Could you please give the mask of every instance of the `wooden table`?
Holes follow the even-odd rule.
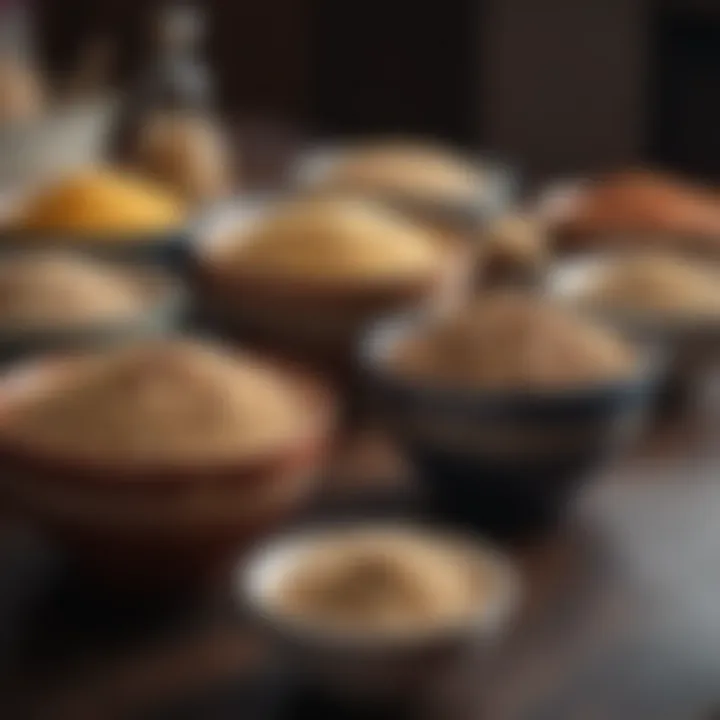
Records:
[[[588,483],[562,529],[540,543],[514,551],[526,577],[527,601],[517,629],[476,684],[482,691],[482,720],[704,720],[720,702],[720,520],[720,485],[714,481],[720,470],[720,402],[706,394],[704,407],[652,431],[631,456]],[[0,524],[0,720],[259,720],[268,717],[267,700],[278,691],[260,671],[266,652],[224,594],[200,600],[138,607],[122,603],[72,574],[54,549],[46,546],[26,528]],[[322,512],[351,515],[412,513],[417,501],[412,482],[391,448],[371,434],[355,438],[335,462]],[[262,188],[272,184],[289,153],[273,134],[265,131],[247,143],[254,149]]]
[[[720,499],[717,409],[710,403],[691,417],[655,429],[633,455],[588,484],[563,528],[542,542],[515,552],[525,572],[528,598],[519,626],[477,685],[484,686],[482,718],[498,720],[702,720],[720,697]],[[269,693],[258,677],[264,650],[223,595],[174,607],[124,606],[68,572],[53,552],[24,528],[6,528],[0,549],[0,717],[4,719],[77,720],[216,720],[270,717],[262,705]],[[380,439],[369,435],[356,438],[337,461],[325,511],[358,514],[411,511],[414,489],[398,459]]]

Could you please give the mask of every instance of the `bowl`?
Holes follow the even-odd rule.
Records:
[[[338,532],[343,533],[349,526],[301,529],[264,543],[237,572],[236,591],[240,601],[275,645],[279,662],[289,670],[290,686],[300,690],[299,694],[317,698],[337,710],[395,707],[405,709],[440,705],[454,694],[454,686],[468,670],[472,672],[474,685],[479,662],[491,656],[493,649],[508,631],[520,604],[521,588],[519,576],[510,560],[484,541],[471,535],[449,534],[445,531],[410,526],[395,522],[390,524],[360,525],[365,529],[410,529],[454,544],[476,557],[488,568],[491,579],[486,602],[473,613],[457,622],[401,636],[375,633],[346,634],[288,615],[272,603],[273,596],[286,573],[320,543],[331,542]]]
[[[0,364],[12,364],[29,357],[53,353],[85,350],[112,346],[174,332],[182,325],[186,306],[186,299],[184,289],[171,278],[161,273],[147,270],[133,270],[132,276],[137,278],[150,293],[150,300],[142,313],[132,317],[97,321],[80,325],[66,326],[8,326],[0,322]]]
[[[684,227],[682,215],[673,222],[659,224],[648,218],[647,222],[616,223],[608,228],[574,227],[571,221],[574,217],[578,206],[593,189],[593,180],[576,178],[553,183],[536,198],[535,210],[549,228],[553,248],[557,255],[571,258],[593,256],[606,252],[615,254],[645,252],[672,252],[702,261],[718,262],[718,235],[707,232],[700,234]],[[647,197],[641,199],[641,208],[648,205]],[[685,220],[692,215],[685,211]]]
[[[293,369],[283,369],[305,398],[307,412],[303,435],[270,452],[217,462],[185,463],[93,460],[40,449],[14,438],[8,419],[15,407],[61,380],[69,368],[66,357],[55,357],[18,365],[0,380],[0,446],[5,486],[17,509],[66,550],[71,558],[105,584],[132,592],[193,588],[224,579],[238,552],[301,508],[314,492],[333,426],[333,401],[323,386]]]
[[[642,355],[628,377],[584,387],[543,391],[466,389],[436,383],[405,379],[387,369],[387,360],[399,343],[423,325],[424,317],[395,318],[379,324],[366,335],[361,351],[363,370],[376,413],[408,457],[435,510],[453,522],[464,524],[510,541],[544,533],[554,526],[582,480],[626,446],[638,430],[658,380],[660,361],[651,354]]]
[[[475,164],[487,179],[487,184],[470,198],[433,197],[429,195],[420,197],[412,193],[394,192],[388,190],[368,191],[355,191],[373,201],[387,206],[437,233],[441,240],[447,244],[449,252],[463,255],[461,263],[462,273],[458,272],[463,286],[472,289],[485,286],[489,270],[495,276],[495,270],[487,268],[487,259],[485,255],[485,232],[494,220],[504,215],[515,202],[519,184],[517,171],[506,164],[485,157],[477,158]],[[346,150],[343,146],[328,146],[308,151],[301,156],[294,169],[291,180],[294,186],[305,192],[327,192],[322,187],[322,183],[337,163],[341,161]]]
[[[126,233],[116,231],[101,234],[96,232],[72,233],[61,230],[55,232],[24,229],[13,226],[19,211],[32,194],[32,190],[17,188],[0,193],[0,257],[20,253],[41,251],[63,251],[79,253],[99,260],[157,267],[181,274],[186,271],[191,254],[190,249],[196,230],[196,221],[189,221],[185,224],[165,229]]]
[[[77,168],[97,163],[103,157],[117,113],[118,105],[117,98],[106,96],[59,105],[43,116],[30,122],[7,123],[0,130],[0,188],[13,188],[35,184]]]
[[[592,307],[586,306],[584,310],[629,336],[660,348],[667,359],[667,363],[662,394],[665,409],[682,408],[703,384],[720,366],[720,316],[715,318],[687,317],[673,317],[647,311],[621,309],[598,305]],[[582,295],[603,274],[611,270],[614,264],[623,260],[613,255],[594,254],[558,263],[550,270],[545,281],[546,291],[553,297],[582,309]]]
[[[418,198],[409,194],[384,192],[373,197],[423,220],[466,233],[473,233],[506,209],[512,204],[517,190],[518,181],[517,172],[504,163],[484,158],[477,158],[476,164],[488,178],[488,186],[470,201],[462,200],[455,201],[445,198]],[[291,172],[291,183],[301,190],[311,190],[320,184],[342,159],[347,146],[331,145],[309,150],[302,154]]]
[[[167,231],[144,234],[98,236],[94,234],[70,235],[59,233],[41,233],[4,228],[0,230],[0,256],[29,251],[69,251],[83,254],[96,259],[131,264],[157,267],[182,275],[187,269],[192,232],[191,228],[174,228]]]
[[[343,281],[328,283],[276,281],[227,270],[211,261],[211,252],[228,240],[228,231],[248,227],[272,207],[273,200],[263,199],[254,202],[237,204],[205,226],[196,245],[193,274],[197,292],[200,315],[207,321],[229,334],[254,342],[277,354],[312,365],[344,382],[353,374],[357,343],[366,326],[387,314],[429,305],[452,304],[464,291],[462,279],[466,256],[459,252],[447,256],[447,263],[432,277],[403,281],[350,283]]]

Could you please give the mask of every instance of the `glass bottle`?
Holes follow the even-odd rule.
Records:
[[[206,17],[195,3],[182,2],[168,4],[162,7],[157,17],[154,32],[153,58],[147,72],[143,76],[136,90],[136,100],[144,112],[159,111],[207,112],[213,105],[213,86],[211,73],[203,57],[201,46],[204,40],[206,27]]]
[[[206,26],[205,16],[196,4],[184,2],[164,6],[159,13],[155,27],[153,58],[149,67],[132,93],[129,106],[133,114],[125,141],[126,155],[141,170],[168,185],[192,202],[212,201],[227,193],[231,181],[224,136],[214,112],[214,90],[211,72],[201,52]]]

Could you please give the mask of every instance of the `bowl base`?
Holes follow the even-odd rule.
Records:
[[[500,541],[521,541],[546,535],[559,524],[575,489],[579,486],[586,471],[596,463],[593,457],[570,458],[561,463],[554,463],[545,467],[536,464],[520,465],[515,469],[494,465],[489,461],[481,464],[475,459],[470,463],[461,459],[441,457],[431,453],[425,453],[419,458],[416,450],[415,456],[421,483],[426,491],[433,513],[445,522],[473,529]]]

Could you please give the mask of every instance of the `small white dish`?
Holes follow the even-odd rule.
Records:
[[[362,523],[298,531],[269,542],[252,555],[237,576],[236,590],[253,615],[275,640],[292,674],[309,687],[338,700],[365,703],[410,700],[422,704],[436,697],[469,662],[477,662],[480,657],[486,658],[492,646],[508,629],[519,605],[521,590],[519,575],[510,560],[489,545],[471,536],[450,534],[398,522],[394,523]],[[421,632],[397,634],[385,633],[350,633],[309,622],[285,612],[273,600],[288,572],[322,544],[344,535],[349,530],[418,532],[422,536],[455,543],[465,551],[469,549],[488,571],[488,593],[476,613],[470,614],[461,621],[433,627]]]

